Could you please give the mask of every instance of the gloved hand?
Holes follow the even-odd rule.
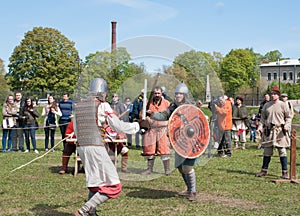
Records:
[[[149,110],[146,111],[146,116],[151,116],[153,113],[153,111]]]
[[[145,120],[140,120],[139,123],[140,129],[140,133],[141,135],[145,134],[146,131],[150,129],[150,126],[149,121]]]

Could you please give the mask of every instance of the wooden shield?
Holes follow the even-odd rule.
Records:
[[[168,124],[169,139],[174,149],[179,155],[183,157],[192,159],[200,156],[204,152],[207,147],[209,143],[210,135],[209,125],[207,120],[205,116],[201,110],[195,106],[190,104],[184,104],[175,109],[170,118]]]

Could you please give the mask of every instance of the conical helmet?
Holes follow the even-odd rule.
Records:
[[[183,81],[181,83],[176,86],[175,93],[182,93],[188,95],[188,88]]]
[[[90,83],[89,92],[89,96],[97,97],[98,98],[104,100],[106,98],[108,90],[107,82],[102,78],[94,78]]]

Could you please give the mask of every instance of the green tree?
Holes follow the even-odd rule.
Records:
[[[211,76],[210,77],[211,89],[212,93],[216,95],[220,93],[221,88],[220,83],[218,80],[217,74],[219,69],[219,62],[221,58],[217,52],[214,56],[209,53],[199,51],[191,50],[193,51],[186,52],[177,56],[174,61],[172,67],[168,69],[165,73],[172,73],[178,80],[183,81],[188,85],[191,94],[194,98],[205,99],[206,85],[207,75]],[[218,92],[213,92],[216,90]]]
[[[67,91],[72,92],[77,83],[80,66],[80,59],[77,51],[74,46],[74,42],[71,41],[63,35],[57,30],[51,28],[35,27],[32,31],[28,31],[19,45],[14,50],[10,58],[9,71],[6,75],[6,77],[13,90],[34,91],[39,91],[43,92],[50,91]]]
[[[281,51],[275,50],[267,52],[264,56],[264,62],[273,62],[279,60],[277,59],[281,59],[282,55],[280,52]]]
[[[241,87],[247,86],[251,86],[253,79],[257,79],[259,76],[256,57],[253,51],[249,49],[235,49],[237,50],[232,50],[226,55],[221,63],[221,67],[220,78],[223,84],[226,93],[230,95],[234,95]]]
[[[80,76],[79,90],[79,94],[86,95],[88,91],[90,81],[95,77],[99,77],[104,78],[107,82],[111,92],[117,92],[121,87],[122,83],[127,79],[137,74],[144,72],[143,64],[139,66],[135,64],[130,62],[131,57],[125,48],[121,47],[112,52],[105,51],[99,51],[95,53],[89,55],[85,57],[85,61],[83,63],[84,68]]]
[[[10,89],[4,76],[5,74],[5,67],[4,62],[0,57],[0,102],[1,104],[5,100],[8,95],[10,91]]]

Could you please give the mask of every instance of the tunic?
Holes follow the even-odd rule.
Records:
[[[289,147],[290,145],[289,139],[290,139],[288,132],[284,135],[282,128],[282,126],[286,126],[289,131],[291,128],[291,113],[286,103],[285,103],[281,101],[277,101],[275,104],[272,100],[271,102],[265,104],[262,111],[261,118],[261,125],[259,126],[259,130],[263,131],[262,136],[264,142],[268,142],[269,140],[269,143],[264,144],[264,146],[269,147],[269,146],[282,147]],[[270,134],[267,133],[268,128],[270,130]]]

